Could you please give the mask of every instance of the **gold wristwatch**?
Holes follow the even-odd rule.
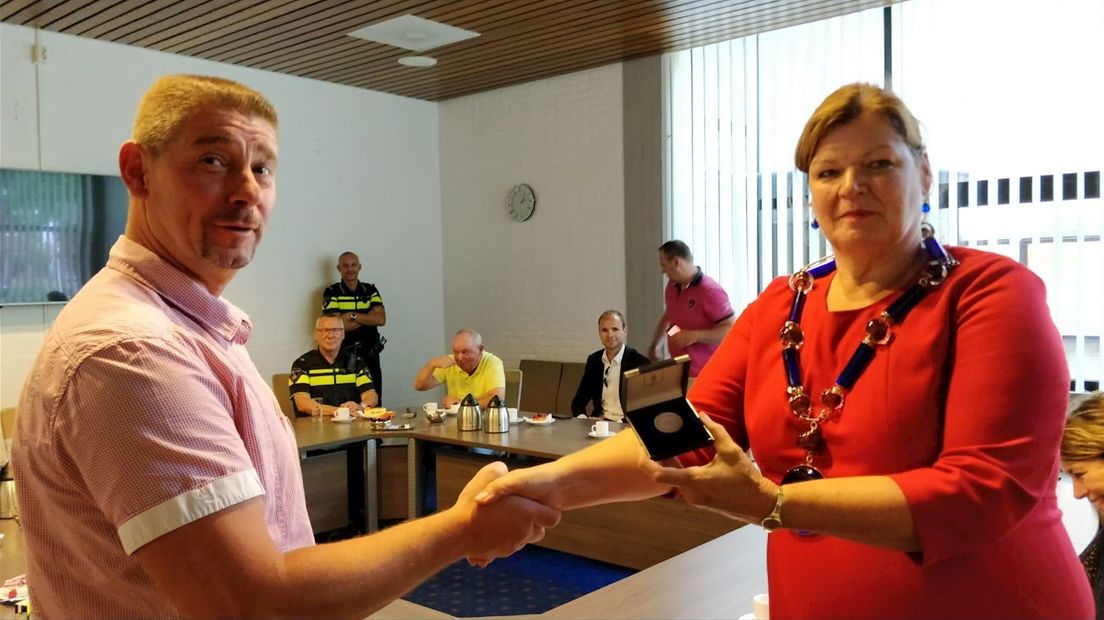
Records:
[[[762,520],[760,525],[765,531],[769,533],[782,527],[781,511],[783,500],[783,491],[779,485],[776,496],[776,502],[773,511]]]

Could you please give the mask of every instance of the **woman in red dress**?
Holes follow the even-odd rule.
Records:
[[[999,255],[963,248],[943,248],[923,221],[933,177],[916,119],[895,95],[875,86],[853,83],[832,93],[809,118],[796,150],[797,167],[808,174],[813,214],[836,255],[774,282],[743,312],[688,394],[717,441],[711,449],[684,455],[666,467],[644,460],[632,432],[543,467],[524,470],[491,484],[484,500],[516,492],[563,508],[655,495],[676,487],[688,501],[767,528],[771,616],[778,618],[1091,618],[1094,610],[1087,580],[1060,519],[1054,490],[1069,381],[1062,344],[1048,312],[1042,281],[1020,264]]]

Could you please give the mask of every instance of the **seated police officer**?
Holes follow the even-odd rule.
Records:
[[[344,338],[344,330],[341,315],[322,315],[316,321],[314,336],[317,348],[302,355],[293,363],[289,379],[289,388],[297,416],[332,415],[338,407],[347,407],[353,410],[377,406],[378,399],[369,374],[363,362],[354,351],[341,352],[341,344]],[[321,399],[321,406],[316,405],[315,398]]]

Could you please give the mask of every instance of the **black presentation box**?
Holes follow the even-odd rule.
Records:
[[[712,444],[713,438],[686,397],[689,369],[689,356],[684,355],[627,371],[623,374],[620,389],[626,417],[653,460],[667,459]]]

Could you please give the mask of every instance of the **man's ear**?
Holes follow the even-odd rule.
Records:
[[[140,145],[132,141],[127,141],[121,146],[119,154],[119,166],[122,179],[130,194],[137,197],[144,197],[148,192],[146,173],[146,167],[148,155]]]

